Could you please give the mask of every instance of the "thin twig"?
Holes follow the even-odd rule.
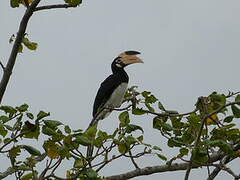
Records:
[[[0,60],[0,65],[2,68],[4,72],[5,70],[5,68],[2,62]]]
[[[127,107],[121,108],[109,108],[107,107],[103,109],[105,109],[117,111],[121,111],[128,110],[131,106],[132,108],[132,104],[128,105]]]
[[[132,162],[136,169],[139,169],[139,167],[135,161],[132,154],[131,150],[129,150],[129,152],[130,158]]]
[[[35,10],[35,11],[46,10],[53,9],[62,8],[66,8],[77,7],[77,5],[63,4],[56,4],[52,5],[49,5],[36,7]]]

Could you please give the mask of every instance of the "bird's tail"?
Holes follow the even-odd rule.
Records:
[[[92,156],[93,154],[94,146],[93,145],[89,145],[87,148],[87,150],[86,157],[91,161]],[[92,127],[95,126],[97,127],[99,119],[95,118],[93,118],[88,127],[86,131]]]

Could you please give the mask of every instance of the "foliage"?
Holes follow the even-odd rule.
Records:
[[[162,172],[186,169],[186,174],[185,179],[187,179],[191,169],[206,166],[213,166],[221,170],[225,170],[236,179],[239,178],[232,171],[224,165],[240,156],[240,132],[237,123],[240,117],[240,93],[221,94],[214,92],[206,97],[199,97],[196,102],[195,107],[192,111],[180,114],[175,110],[169,110],[164,106],[162,102],[149,91],[138,92],[136,85],[126,91],[124,103],[125,108],[119,109],[119,125],[114,132],[106,132],[98,129],[94,126],[85,131],[81,129],[73,129],[69,126],[57,120],[50,118],[50,113],[41,110],[36,114],[30,113],[28,104],[23,104],[17,107],[5,105],[0,106],[0,154],[9,157],[9,166],[4,172],[0,172],[0,180],[14,174],[16,179],[27,180],[32,179],[41,180],[46,179],[50,180],[65,179],[95,180],[108,179],[121,179],[122,175],[109,177],[100,177],[100,172],[114,161],[123,158],[128,159],[136,169],[136,174],[126,173],[124,179],[129,179],[140,175],[147,174],[156,173],[156,169],[153,173],[150,167],[141,169],[136,161],[140,158],[150,154],[159,159],[163,166],[157,166],[152,169],[160,168],[158,172]],[[31,50],[37,50],[38,43],[31,41],[25,31],[28,21],[32,14],[38,11],[47,9],[75,7],[81,4],[83,0],[64,0],[63,4],[46,5],[38,6],[40,0],[10,0],[10,4],[13,9],[23,5],[26,9],[24,16],[20,24],[19,31],[9,39],[9,43],[13,43],[12,54],[6,67],[1,63],[4,72],[0,89],[0,101],[1,101],[10,77],[18,53],[22,53],[24,48]],[[154,131],[159,132],[159,141],[166,137],[168,149],[176,149],[178,153],[168,157],[163,153],[162,148],[154,144],[150,144],[146,143],[144,135],[144,128],[132,121],[133,116],[137,117],[142,116],[146,118],[151,119]],[[57,171],[63,164],[65,160],[72,162],[72,167],[68,167],[65,177],[57,177]],[[86,147],[90,145],[94,146],[95,150],[92,157],[85,156]],[[174,165],[174,161],[182,162]],[[39,139],[44,140],[41,144]],[[219,160],[222,163],[216,164]]]
[[[197,102],[194,110],[188,113],[180,114],[175,111],[168,111],[162,104],[152,93],[146,91],[142,92],[138,92],[135,88],[129,88],[124,101],[130,105],[120,110],[122,111],[119,115],[119,127],[112,133],[97,130],[95,126],[85,131],[81,129],[73,130],[68,126],[57,120],[50,119],[50,112],[41,111],[35,115],[30,112],[27,103],[17,107],[7,106],[1,106],[0,127],[0,153],[9,155],[10,165],[15,168],[22,179],[30,179],[34,176],[39,176],[44,174],[45,177],[56,177],[55,172],[60,166],[65,159],[73,161],[73,167],[68,169],[66,173],[66,178],[95,179],[101,179],[98,172],[113,161],[123,157],[128,158],[133,160],[149,154],[154,154],[159,158],[168,164],[178,159],[188,158],[192,153],[192,159],[194,163],[198,163],[202,165],[208,162],[212,153],[220,151],[234,158],[239,157],[239,150],[234,149],[235,145],[240,141],[240,132],[235,122],[240,116],[239,96],[218,94],[215,92],[206,97],[200,97]],[[167,138],[169,148],[179,149],[179,153],[173,156],[168,159],[162,152],[162,148],[157,146],[144,143],[144,127],[131,123],[131,116],[138,116],[152,114],[153,128],[160,133],[159,138]],[[25,139],[31,139],[34,145],[40,137],[44,140],[41,150],[31,145],[24,145]],[[87,145],[94,145],[96,149],[91,159],[84,155]],[[37,171],[36,165],[42,162],[45,158],[48,162],[45,168],[42,172]],[[26,152],[29,153],[23,162],[22,157],[26,156]],[[235,100],[230,103],[230,99]],[[210,119],[213,122],[209,123]]]

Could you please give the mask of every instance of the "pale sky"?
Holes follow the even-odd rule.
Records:
[[[187,112],[192,110],[196,101],[199,96],[206,96],[215,91],[222,93],[240,90],[239,80],[240,54],[239,48],[240,38],[239,34],[240,30],[240,0],[229,1],[223,0],[203,0],[199,1],[193,0],[124,0],[118,1],[114,0],[96,1],[92,0],[84,1],[80,7],[73,9],[62,9],[37,12],[31,19],[27,29],[29,39],[40,44],[35,53],[25,49],[23,54],[18,55],[17,62],[3,103],[13,106],[28,103],[34,113],[40,110],[50,111],[53,119],[59,120],[75,128],[86,128],[91,118],[92,106],[99,85],[111,72],[110,65],[113,59],[121,52],[127,50],[137,50],[143,53],[141,57],[145,63],[129,66],[126,70],[130,77],[129,86],[136,85],[142,90],[148,90],[153,92],[167,108],[183,112]],[[8,0],[0,0],[0,19],[1,23],[0,38],[0,60],[5,64],[10,53],[11,47],[8,42],[11,35],[17,32],[19,22],[24,12],[24,8],[11,9]],[[165,142],[156,129],[152,131],[152,119],[147,116],[140,118],[132,116],[133,123],[142,125],[145,130],[146,141],[165,147]],[[101,173],[106,176],[119,173],[134,168],[131,164],[121,160],[121,168],[118,161]],[[146,177],[137,177],[136,180],[152,180],[159,178],[183,179],[185,172],[171,172],[169,173],[157,174]],[[114,112],[107,119],[100,123],[100,128],[111,132],[117,125],[117,118],[118,112]],[[139,162],[141,167],[164,164],[160,159],[149,157]],[[191,178],[198,179],[206,179],[207,169],[193,170]],[[216,179],[232,179],[230,176],[222,174]],[[64,2],[55,0],[43,0],[42,2]],[[165,153],[171,157],[170,151],[165,149]],[[240,171],[236,165],[234,169]]]

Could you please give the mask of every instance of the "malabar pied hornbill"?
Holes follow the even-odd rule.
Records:
[[[107,117],[113,110],[115,108],[116,108],[120,107],[124,98],[125,93],[127,89],[129,79],[128,75],[125,71],[124,68],[129,65],[131,64],[138,63],[143,63],[143,61],[138,57],[136,56],[140,54],[140,52],[136,51],[125,51],[117,56],[113,61],[111,65],[112,73],[112,74],[105,79],[101,84],[100,88],[99,88],[94,102],[93,109],[93,118],[89,125],[88,129],[93,126],[97,125],[98,121],[103,119]],[[87,157],[91,157],[93,152],[93,146],[89,146],[87,150]]]

